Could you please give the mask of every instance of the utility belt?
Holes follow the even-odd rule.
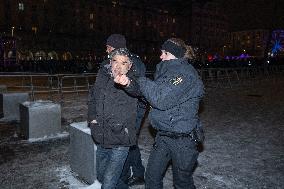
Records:
[[[197,142],[197,138],[195,129],[194,129],[189,133],[178,133],[166,131],[162,131],[160,130],[156,133],[160,136],[164,136],[174,139],[188,138],[192,140],[193,141]]]

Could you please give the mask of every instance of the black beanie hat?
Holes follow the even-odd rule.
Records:
[[[161,50],[165,50],[166,52],[170,52],[172,54],[177,58],[181,58],[184,57],[185,53],[186,53],[186,49],[184,47],[180,46],[169,40],[167,40],[167,42],[166,40],[162,46]]]
[[[126,40],[124,36],[120,34],[113,34],[109,36],[107,40],[106,45],[108,45],[116,49],[119,48],[126,48]]]

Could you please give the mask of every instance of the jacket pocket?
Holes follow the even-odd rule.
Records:
[[[125,124],[119,123],[115,123],[117,124],[112,124],[110,127],[109,134],[108,132],[108,137],[110,144],[117,145],[125,145],[129,144],[129,131],[125,126]]]
[[[93,139],[95,143],[99,144],[103,143],[104,136],[103,131],[99,123],[90,123],[91,134]]]

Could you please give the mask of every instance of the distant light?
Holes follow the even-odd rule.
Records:
[[[268,59],[267,61],[268,65],[270,62]]]

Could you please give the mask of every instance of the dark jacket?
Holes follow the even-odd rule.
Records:
[[[198,111],[199,107],[199,102],[204,93],[204,87],[202,82],[193,66],[188,63],[187,59],[181,58],[162,62],[158,64],[154,77],[154,81],[151,80],[145,77],[141,77],[133,81],[129,87],[129,91],[134,91],[138,89],[147,100],[151,106],[149,117],[154,128],[161,131],[167,131],[175,133],[190,133],[199,123]]]
[[[105,61],[102,66],[97,75],[95,84],[91,89],[89,94],[88,107],[88,121],[96,120],[99,123],[95,124],[90,124],[91,132],[93,138],[96,143],[102,145],[103,147],[110,148],[120,146],[131,146],[136,144],[136,131],[135,124],[137,105],[137,98],[135,98],[129,94],[120,86],[114,83],[113,79],[110,75],[110,66]],[[129,70],[129,75],[134,74],[134,70]]]

